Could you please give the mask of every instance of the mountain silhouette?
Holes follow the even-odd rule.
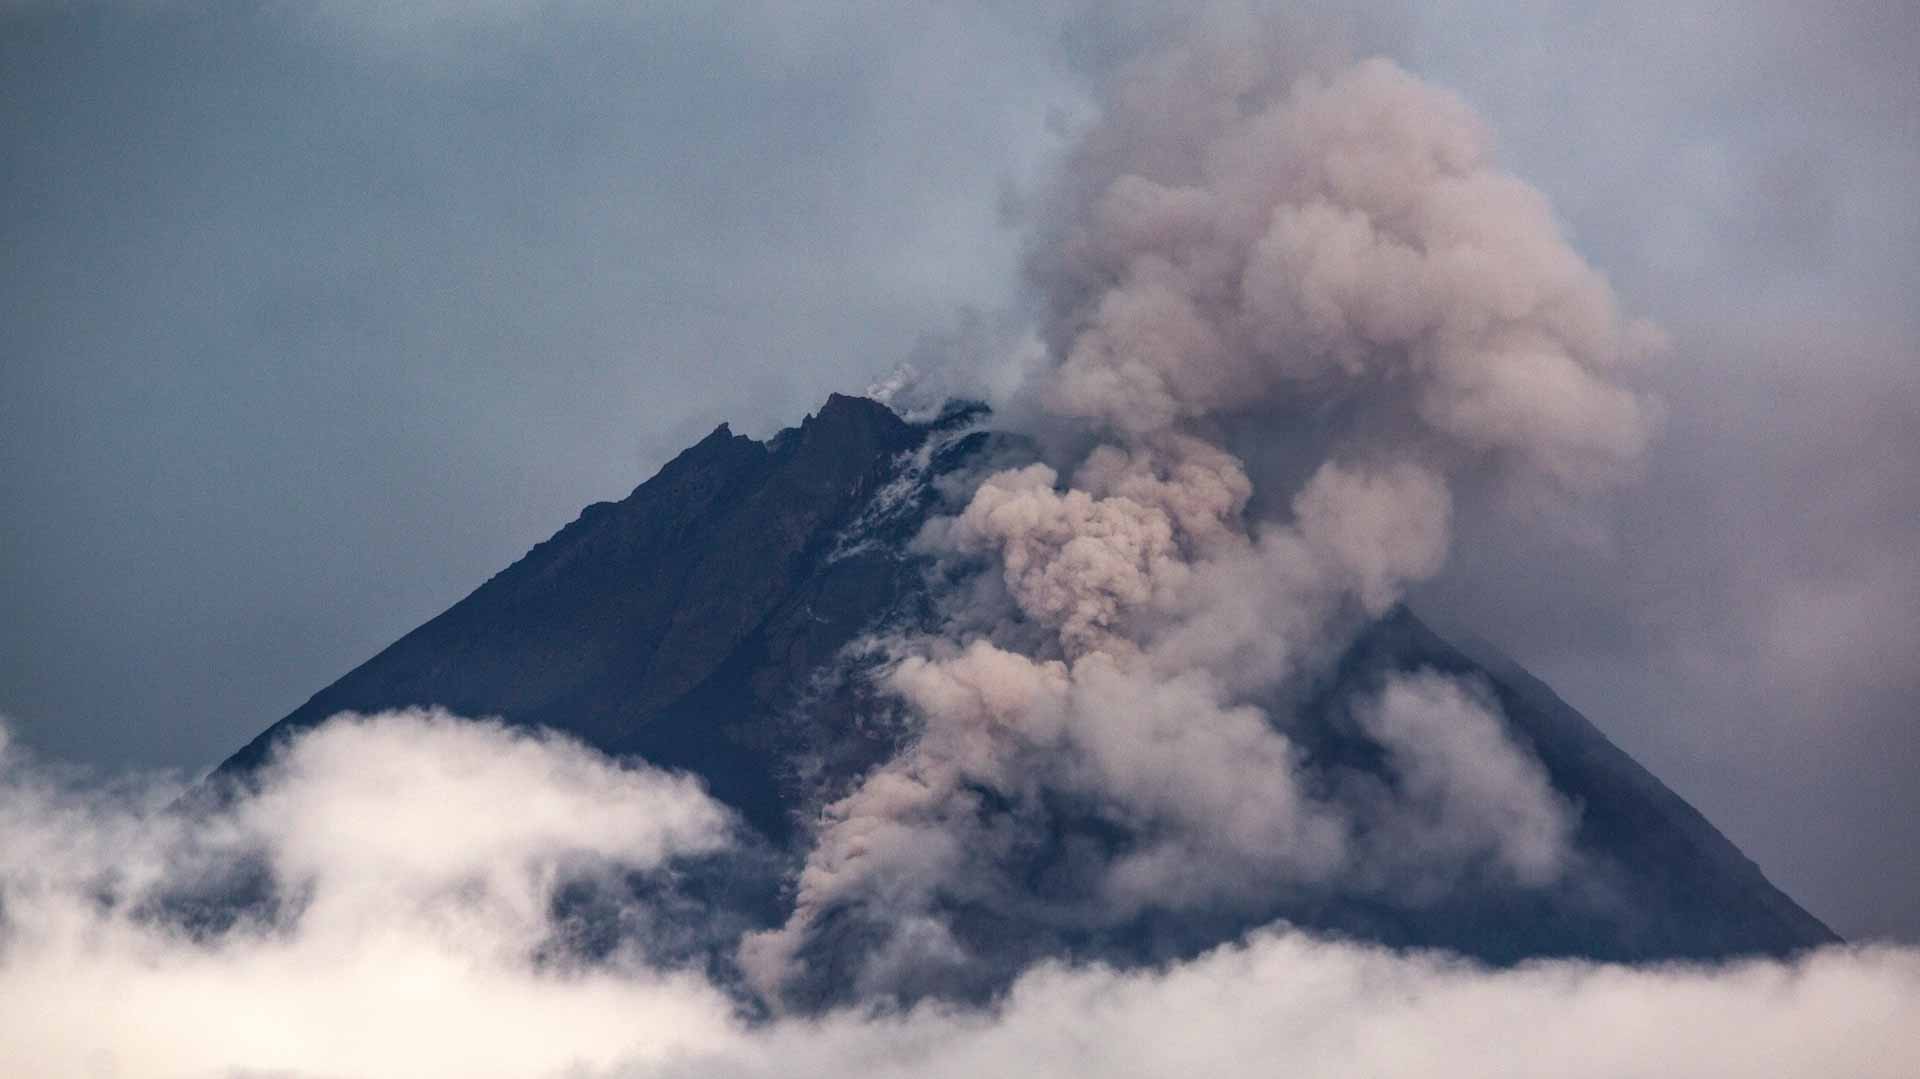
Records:
[[[606,752],[696,774],[759,835],[755,858],[707,867],[694,889],[739,926],[778,920],[779,880],[804,850],[807,821],[910,737],[912,722],[868,685],[857,642],[880,627],[912,625],[932,617],[927,568],[908,545],[929,515],[954,511],[965,487],[941,478],[1031,452],[1020,439],[992,432],[984,406],[958,404],[930,422],[909,422],[874,400],[833,395],[816,415],[762,443],[719,427],[617,503],[598,503],[475,591],[321,691],[224,762],[215,776],[242,776],[266,760],[277,740],[339,712],[430,706],[564,731]],[[1096,933],[1011,923],[1003,916],[959,911],[959,932],[1004,955],[1008,973],[1042,954],[1068,954],[1130,963],[1190,954],[1271,919],[1393,946],[1442,947],[1497,964],[1550,955],[1629,961],[1786,954],[1836,940],[1700,815],[1538,680],[1482,644],[1467,654],[1401,607],[1361,632],[1303,707],[1307,750],[1364,762],[1368,756],[1339,718],[1342,703],[1393,673],[1428,670],[1479,680],[1500,704],[1512,739],[1538,756],[1558,792],[1578,810],[1579,874],[1549,888],[1469,883],[1411,904],[1336,893],[1276,895],[1266,911],[1144,915],[1137,923]],[[830,999],[864,943],[858,923],[825,924],[808,960],[819,999]]]

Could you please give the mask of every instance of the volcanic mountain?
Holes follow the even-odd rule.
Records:
[[[910,422],[874,400],[834,395],[816,415],[762,443],[719,427],[617,503],[598,503],[472,593],[320,692],[232,756],[216,774],[239,777],[262,764],[278,740],[335,714],[427,706],[563,731],[608,753],[698,775],[756,834],[754,858],[707,867],[698,895],[713,922],[749,927],[779,920],[781,880],[790,879],[818,811],[914,736],[912,720],[873,689],[861,642],[873,633],[928,620],[938,587],[910,543],[930,516],[956,511],[967,473],[1032,454],[1022,439],[992,432],[984,406],[954,405],[933,420]],[[1775,886],[1712,825],[1537,679],[1480,645],[1469,656],[1402,606],[1360,632],[1301,704],[1298,737],[1310,752],[1366,768],[1369,748],[1339,721],[1340,703],[1393,673],[1429,670],[1479,680],[1497,701],[1513,742],[1530,749],[1579,818],[1575,840],[1585,871],[1552,887],[1465,885],[1411,904],[1309,890],[1277,896],[1259,913],[1149,915],[1123,927],[1084,932],[991,918],[959,921],[980,949],[1004,948],[1009,972],[1039,955],[1067,954],[1129,963],[1191,953],[1270,920],[1395,946],[1440,947],[1499,964],[1548,955],[1629,961],[1787,954],[1837,938]],[[824,931],[813,956],[822,999],[863,939],[853,925]]]

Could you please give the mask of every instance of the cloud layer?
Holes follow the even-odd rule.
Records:
[[[1456,960],[1314,939],[1276,927],[1187,962],[1132,972],[1044,964],[1026,973],[1001,1002],[986,1010],[931,1004],[894,1016],[855,1010],[806,1019],[755,1021],[705,976],[650,956],[644,935],[600,960],[560,962],[536,945],[565,928],[539,900],[568,874],[659,870],[727,842],[727,818],[688,781],[613,763],[572,742],[429,713],[339,718],[295,740],[249,794],[220,809],[184,814],[164,780],[94,785],[12,748],[0,755],[0,1032],[10,1067],[35,1075],[539,1076],[1158,1075],[1197,1070],[1226,1076],[1268,1074],[1278,1065],[1301,1075],[1906,1076],[1920,1063],[1909,1032],[1920,1019],[1920,955],[1899,949],[1830,949],[1791,963],[1632,969],[1557,962],[1493,972]],[[193,880],[242,853],[263,857],[277,880],[305,897],[275,920],[195,933],[143,911],[141,898]]]
[[[339,717],[294,742],[226,806],[192,808],[165,785],[99,790],[75,785],[13,750],[0,759],[0,831],[6,838],[0,884],[0,1000],[9,1068],[36,1075],[213,1075],[239,1072],[316,1075],[539,1075],[570,1061],[607,1064],[654,1042],[691,1047],[728,1031],[727,1006],[716,990],[690,975],[652,967],[644,954],[619,954],[590,970],[541,956],[558,932],[552,901],[562,883],[596,875],[662,871],[671,859],[715,851],[729,841],[729,817],[690,780],[619,765],[576,743],[431,712]],[[170,898],[212,892],[218,902],[235,902],[231,887],[252,866],[263,866],[280,903],[222,930],[170,914]]]

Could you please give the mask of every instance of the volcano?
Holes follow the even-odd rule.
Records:
[[[877,632],[930,619],[938,588],[911,542],[928,518],[957,511],[968,474],[1033,455],[1023,439],[994,431],[985,406],[954,404],[934,418],[910,422],[875,400],[835,395],[813,416],[763,442],[718,427],[619,502],[599,502],[457,603],[322,690],[221,764],[215,778],[243,776],[267,760],[278,742],[335,714],[430,706],[564,732],[610,754],[696,775],[746,823],[758,853],[737,863],[709,866],[700,892],[716,924],[763,925],[779,920],[782,880],[790,880],[818,812],[914,736],[913,719],[874,689],[861,642]],[[1045,954],[1142,963],[1195,952],[1271,920],[1396,947],[1442,948],[1499,965],[1554,955],[1629,962],[1787,954],[1836,940],[1706,820],[1537,679],[1485,646],[1455,647],[1402,606],[1362,629],[1299,706],[1296,737],[1311,752],[1366,768],[1367,748],[1339,719],[1341,703],[1393,673],[1428,671],[1477,680],[1497,700],[1511,739],[1537,756],[1557,792],[1579,812],[1575,843],[1584,870],[1550,887],[1468,884],[1406,904],[1325,890],[1279,893],[1260,911],[1156,913],[1096,932],[983,917],[957,922],[982,951],[1004,950],[1006,972]],[[821,998],[864,945],[858,926],[828,927],[813,948]]]

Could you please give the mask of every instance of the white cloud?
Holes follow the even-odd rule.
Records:
[[[717,991],[691,975],[655,969],[640,950],[591,969],[535,960],[535,950],[553,933],[548,904],[558,883],[582,872],[655,870],[675,855],[712,852],[726,844],[730,818],[689,779],[615,763],[570,740],[427,712],[340,717],[291,743],[238,802],[197,814],[166,809],[167,785],[89,791],[12,752],[0,764],[0,912],[0,1035],[11,1072],[35,1075],[205,1075],[240,1070],[335,1075],[532,1075],[575,1062],[604,1065],[645,1048],[712,1044],[730,1021]],[[271,921],[198,937],[149,913],[148,901],[253,855],[263,859],[292,902]]]
[[[540,963],[526,951],[534,909],[491,901],[510,893],[538,894],[559,866],[596,860],[639,869],[722,842],[726,818],[687,781],[617,764],[568,741],[425,713],[343,718],[294,743],[252,799],[207,819],[167,815],[167,782],[86,786],[15,751],[0,757],[0,910],[0,1037],[11,1073],[40,1076],[737,1076],[1210,1075],[1815,1076],[1907,1077],[1920,1065],[1920,952],[1833,948],[1794,961],[1635,969],[1565,962],[1494,971],[1440,955],[1407,954],[1318,940],[1277,926],[1191,961],[1135,972],[1045,964],[1027,971],[995,1007],[931,1005],[893,1016],[860,1011],[756,1023],[699,974],[663,969],[638,946],[600,964]],[[316,905],[275,925],[195,938],[102,898],[97,884],[139,860],[154,883],[204,869],[187,850],[257,841],[281,871],[304,873]],[[374,918],[314,917],[328,896],[357,895]]]
[[[1889,949],[1823,951],[1798,962],[1636,969],[1553,962],[1494,972],[1442,956],[1401,954],[1267,931],[1190,962],[1147,974],[1047,967],[1028,973],[1002,1005],[989,1011],[923,1009],[899,1021],[837,1016],[822,1023],[781,1023],[734,1042],[731,1052],[665,1069],[639,1068],[628,1075],[780,1076],[1215,1076],[1624,1077],[1905,1077],[1920,1066],[1920,1049],[1909,1033],[1920,1016],[1920,952]]]

